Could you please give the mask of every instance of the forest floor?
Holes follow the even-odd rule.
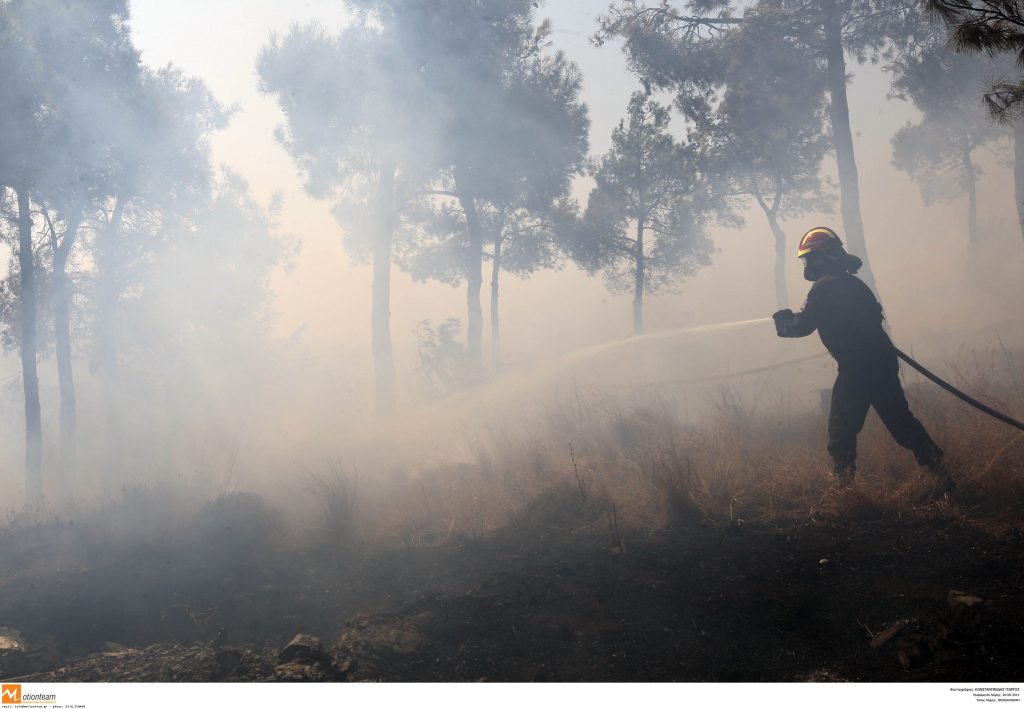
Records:
[[[129,541],[84,555],[73,551],[83,529],[43,527],[0,535],[0,561],[8,572],[0,575],[0,637],[0,677],[25,681],[256,681],[279,679],[325,679],[359,681],[1019,681],[1024,663],[1024,543],[1018,530],[994,532],[940,517],[902,519],[851,505],[852,513],[769,524],[731,524],[681,518],[662,531],[620,531],[611,514],[589,510],[570,487],[551,489],[500,530],[477,538],[455,537],[427,545],[332,548],[284,544],[215,561],[178,540]],[[317,636],[323,645],[289,653],[281,650],[298,632]]]

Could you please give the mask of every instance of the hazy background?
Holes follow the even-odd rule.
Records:
[[[295,356],[277,369],[282,386],[255,407],[226,390],[217,410],[194,411],[194,438],[172,440],[140,457],[159,458],[171,449],[189,449],[198,475],[228,467],[259,477],[334,455],[358,460],[359,436],[372,427],[372,359],[370,353],[371,266],[354,264],[342,247],[342,231],[330,212],[333,203],[307,197],[292,161],[272,135],[282,118],[273,98],[257,92],[256,55],[272,33],[285,34],[292,23],[317,20],[334,33],[349,20],[336,2],[136,0],[131,5],[133,37],[145,64],[156,68],[171,62],[206,82],[219,101],[238,109],[227,128],[212,136],[214,159],[245,177],[261,204],[281,196],[280,231],[302,242],[290,268],[273,273],[272,335]],[[917,186],[891,166],[890,136],[918,113],[905,102],[887,99],[890,78],[878,67],[851,64],[850,98],[867,242],[881,297],[897,344],[927,357],[936,368],[965,348],[995,346],[998,332],[1011,343],[1021,328],[1007,323],[1019,317],[1024,300],[1021,284],[1024,253],[1015,219],[1009,170],[997,155],[988,156],[979,194],[980,245],[967,248],[963,199],[924,208]],[[570,264],[558,272],[539,272],[525,282],[506,276],[503,288],[503,360],[510,368],[540,366],[555,385],[576,382],[577,370],[599,365],[588,359],[543,365],[557,355],[630,335],[630,297],[609,294],[600,278],[590,278]],[[645,326],[652,333],[677,327],[765,317],[773,311],[771,235],[761,213],[750,212],[744,229],[711,228],[717,250],[712,265],[686,281],[678,293],[650,297]],[[607,1],[561,0],[542,6],[539,15],[553,20],[553,44],[580,65],[591,122],[590,154],[605,153],[631,93],[639,88],[615,41],[597,49],[589,40]],[[780,342],[769,323],[726,335],[711,334],[659,352],[656,364],[638,369],[640,383],[723,374],[822,351],[817,340]],[[465,289],[415,281],[393,266],[391,326],[400,389],[417,363],[414,330],[418,322],[465,316]],[[0,370],[5,389],[5,444],[0,480],[18,485],[22,457],[17,357],[8,354]],[[793,309],[799,308],[806,286],[794,251],[800,234],[819,223],[840,225],[838,214],[814,216],[785,224],[793,254],[788,277]],[[830,380],[831,364],[823,361],[778,377],[779,386],[792,387],[809,403]],[[52,362],[40,360],[45,432],[52,431],[56,395]],[[407,414],[396,429],[409,439],[434,437],[438,419]],[[575,196],[584,202],[592,182],[577,177]],[[88,385],[83,383],[82,410],[89,409]],[[400,403],[411,404],[408,390],[400,391]],[[825,170],[835,172],[830,157]]]
[[[134,36],[145,62],[155,67],[171,61],[206,81],[220,101],[241,108],[227,129],[213,136],[215,159],[240,172],[263,201],[279,192],[283,195],[282,230],[300,237],[303,247],[293,272],[278,274],[274,281],[279,334],[298,333],[320,357],[351,360],[354,387],[367,380],[371,267],[354,265],[342,249],[340,229],[329,213],[331,204],[304,195],[294,164],[271,134],[282,118],[272,98],[258,93],[254,57],[271,32],[285,33],[291,23],[317,20],[333,31],[347,22],[345,10],[332,2],[217,2],[138,0],[132,4]],[[983,313],[974,310],[973,292],[948,293],[950,279],[958,280],[967,252],[960,201],[924,208],[915,184],[891,166],[890,136],[918,112],[903,101],[888,100],[889,78],[878,66],[852,64],[851,106],[868,242],[888,316],[897,330],[941,329],[963,317],[976,324],[999,321],[1018,311],[1019,300],[1003,311],[1003,290]],[[561,273],[539,272],[527,282],[507,278],[504,305],[507,359],[517,362],[630,333],[630,297],[609,295],[599,278],[587,278],[570,265]],[[718,320],[760,317],[771,313],[771,234],[759,214],[750,213],[745,229],[714,229],[719,252],[713,265],[687,281],[681,294],[652,297],[649,308],[650,330]],[[580,65],[584,80],[584,100],[590,108],[592,155],[605,152],[630,95],[641,84],[628,71],[617,42],[597,48],[589,41],[596,29],[595,18],[608,7],[604,0],[564,0],[543,5],[539,15],[552,18],[554,43]],[[435,283],[416,283],[396,267],[393,271],[392,329],[398,361],[409,363],[414,343],[412,332],[418,321],[463,315],[464,291]],[[980,199],[981,228],[986,238],[1013,237],[1012,199],[1005,167],[989,170]],[[794,300],[805,286],[794,255],[789,281]],[[786,225],[794,244],[815,219]],[[584,201],[589,187],[587,178],[578,178],[577,197]],[[838,215],[822,215],[817,221],[838,225]],[[916,287],[904,287],[912,277]]]

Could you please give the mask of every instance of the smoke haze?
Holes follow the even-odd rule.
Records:
[[[123,434],[110,441],[101,374],[87,338],[75,344],[80,422],[78,470],[60,470],[57,440],[59,393],[53,359],[43,350],[39,359],[46,486],[52,501],[104,496],[125,483],[203,477],[215,489],[294,489],[297,471],[333,458],[359,469],[362,480],[454,462],[471,462],[466,428],[510,416],[522,418],[558,392],[610,387],[626,398],[659,383],[707,379],[819,353],[817,341],[780,343],[762,319],[772,312],[772,237],[757,208],[744,208],[741,229],[711,223],[712,263],[681,282],[677,291],[654,295],[647,300],[644,337],[615,350],[600,346],[630,336],[630,301],[567,261],[562,269],[502,280],[502,362],[488,373],[488,383],[445,400],[424,401],[417,327],[460,317],[465,335],[465,287],[415,279],[393,266],[390,311],[400,413],[394,419],[374,416],[371,340],[371,266],[352,259],[331,198],[313,199],[274,130],[287,121],[273,96],[260,92],[255,59],[270,37],[314,21],[333,35],[357,20],[358,11],[333,2],[164,3],[142,0],[132,3],[128,26],[146,72],[168,67],[203,83],[225,112],[225,126],[199,129],[209,140],[213,207],[168,228],[156,253],[136,265],[144,271],[127,277],[129,307],[120,326],[121,361],[130,376],[121,393]],[[914,182],[891,166],[890,136],[919,113],[905,102],[888,99],[889,77],[878,65],[851,65],[850,97],[868,248],[882,301],[896,342],[939,368],[967,348],[1019,347],[1022,250],[1014,210],[1006,140],[979,158],[983,171],[978,209],[981,239],[969,246],[964,235],[963,199],[925,207]],[[605,153],[631,93],[643,87],[623,61],[618,40],[596,48],[589,40],[606,3],[581,1],[544,5],[536,17],[551,17],[550,45],[578,63],[589,120],[589,156]],[[0,478],[7,507],[17,508],[22,488],[21,386],[16,351],[2,361],[4,449]],[[827,359],[780,371],[770,382],[736,380],[742,395],[765,388],[812,409],[832,376]],[[798,308],[807,287],[793,254],[797,237],[811,225],[839,223],[838,214],[810,213],[785,223],[790,307]],[[751,325],[731,331],[693,330],[659,339],[657,333],[747,319]],[[578,173],[571,183],[571,198],[584,205],[594,180]],[[707,393],[686,390],[690,419],[696,421]],[[85,284],[97,257],[83,251],[77,261]],[[831,180],[835,161],[827,156],[822,173]],[[684,136],[682,120],[674,114],[673,131]],[[85,309],[78,314],[80,328],[93,316]],[[115,120],[96,108],[97,123]],[[654,92],[667,105],[672,96]],[[589,357],[570,354],[591,348]]]

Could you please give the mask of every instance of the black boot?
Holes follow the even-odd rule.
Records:
[[[833,475],[835,476],[838,486],[842,488],[848,488],[854,481],[856,473],[856,467],[853,465],[835,465],[833,468]]]
[[[948,465],[945,464],[943,456],[940,452],[937,457],[925,464],[926,469],[930,472],[934,479],[938,494],[951,495],[956,494],[957,486]]]

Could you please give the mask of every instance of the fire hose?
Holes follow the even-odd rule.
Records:
[[[940,378],[901,350],[895,347],[897,356],[922,375],[959,399],[994,418],[1020,430],[1024,431],[1024,423],[990,407]],[[667,384],[692,384],[707,383],[735,378],[752,374],[770,372],[786,366],[807,362],[824,357],[827,353],[820,353],[783,362],[747,370],[719,375],[654,383],[649,386],[663,386]]]
[[[1020,430],[1024,430],[1024,423],[998,411],[986,405],[940,378],[908,355],[897,348],[896,352],[897,356],[925,377],[933,382],[943,389],[986,414]]]

